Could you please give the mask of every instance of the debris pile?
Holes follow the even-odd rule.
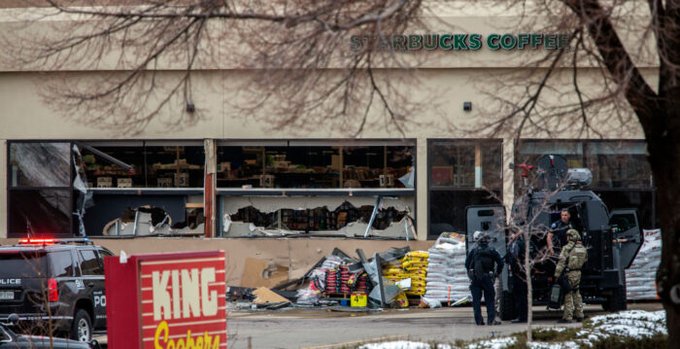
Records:
[[[242,283],[245,287],[235,288],[234,295],[249,295],[248,291],[264,286],[290,302],[284,302],[280,297],[274,302],[253,302],[256,308],[284,307],[291,304],[303,306],[334,305],[375,308],[420,306],[424,307],[457,306],[470,302],[469,280],[464,266],[466,256],[465,235],[453,233],[440,236],[428,251],[410,251],[409,247],[391,248],[368,259],[360,248],[356,250],[358,258],[350,256],[337,248],[330,254],[320,260],[302,277],[289,281],[289,269],[268,261],[247,257]],[[661,248],[661,235],[659,230],[647,230],[645,234],[645,242],[630,269],[626,271],[628,300],[648,300],[657,299],[654,277],[659,264]]]

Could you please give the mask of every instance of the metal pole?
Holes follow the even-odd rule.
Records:
[[[376,215],[377,215],[378,208],[381,204],[382,196],[378,195],[376,201],[374,208],[371,215],[368,225],[364,234],[364,238],[367,238],[370,231],[373,223],[374,223]]]

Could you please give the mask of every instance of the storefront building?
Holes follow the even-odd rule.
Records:
[[[248,72],[228,64],[199,68],[194,75],[197,102],[204,115],[195,125],[168,129],[160,117],[135,136],[70,119],[51,107],[39,94],[40,78],[54,73],[25,70],[7,65],[0,68],[0,101],[2,105],[0,171],[7,173],[0,180],[5,199],[0,201],[0,237],[15,238],[32,233],[68,237],[84,235],[114,237],[171,236],[180,238],[162,246],[181,249],[184,241],[195,241],[195,237],[209,237],[226,249],[261,247],[274,250],[278,237],[323,238],[324,251],[340,241],[347,246],[373,246],[368,240],[386,240],[392,245],[400,240],[428,242],[444,232],[465,232],[465,207],[502,202],[508,207],[521,188],[520,177],[510,164],[530,163],[545,153],[566,156],[570,167],[590,167],[594,176],[592,187],[610,207],[632,207],[638,209],[643,228],[655,228],[654,185],[646,158],[646,147],[639,125],[605,125],[597,138],[582,137],[573,129],[557,139],[537,131],[524,133],[517,147],[511,136],[484,138],[455,126],[480,124],[488,116],[486,92],[504,93],[489,82],[490,78],[522,72],[522,55],[540,54],[542,48],[519,52],[500,47],[464,52],[430,52],[435,58],[416,73],[418,82],[412,96],[436,95],[438,103],[418,111],[400,134],[383,123],[381,114],[370,113],[369,124],[358,137],[323,123],[304,131],[271,127],[265,119],[237,113],[231,106],[233,81],[248,80]],[[452,10],[441,17],[473,33],[499,33],[489,23],[494,15],[472,16]],[[139,239],[120,239],[115,248],[131,250],[158,249]],[[592,84],[597,83],[598,69],[585,67],[580,73]],[[69,73],[96,76],[104,73],[104,68]],[[496,24],[501,28],[514,18],[503,15]],[[8,12],[3,14],[0,27],[11,22]],[[178,72],[169,68],[157,74],[172,76]],[[655,65],[641,70],[653,77]],[[297,248],[310,249],[309,242],[299,242]],[[386,69],[379,74],[401,74],[393,69]],[[556,73],[569,77],[569,69]]]

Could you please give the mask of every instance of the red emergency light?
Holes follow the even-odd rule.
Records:
[[[38,238],[34,239],[28,238],[24,238],[26,239],[21,239],[19,240],[19,244],[26,245],[52,245],[56,243],[56,239],[52,238]]]

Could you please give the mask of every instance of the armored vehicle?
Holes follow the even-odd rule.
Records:
[[[536,171],[534,186],[528,184],[528,173],[534,166],[522,165],[524,185],[522,196],[513,204],[510,227],[503,206],[471,206],[466,209],[467,228],[467,251],[474,245],[473,236],[474,231],[486,231],[492,238],[491,245],[502,255],[510,256],[507,249],[510,230],[531,232],[530,256],[535,263],[531,273],[534,304],[548,304],[551,286],[556,281],[552,279],[556,258],[544,258],[546,249],[546,232],[550,229],[551,223],[559,221],[561,209],[569,209],[572,224],[581,234],[583,243],[588,249],[588,260],[582,269],[581,294],[585,303],[600,304],[607,311],[625,310],[627,306],[625,270],[632,264],[643,242],[643,236],[635,209],[614,209],[610,211],[597,194],[587,188],[592,178],[587,169],[568,169],[564,158],[551,155],[540,158]],[[500,276],[502,291],[500,297],[501,318],[506,321],[516,316],[515,302],[512,294],[511,271],[508,265]]]

